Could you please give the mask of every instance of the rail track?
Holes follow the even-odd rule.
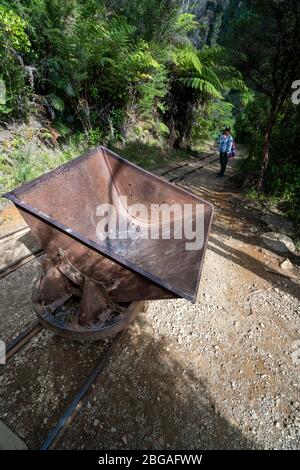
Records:
[[[119,333],[111,340],[109,345],[85,380],[84,383],[75,395],[72,400],[49,433],[40,447],[41,450],[49,450],[55,448],[67,428],[71,423],[81,408],[84,400],[91,387],[96,381],[104,370],[116,347],[124,336],[126,332],[126,329]],[[158,175],[175,184],[182,183],[186,177],[201,170],[205,167],[216,162],[220,159],[215,154],[197,158],[193,157],[197,162],[186,162],[166,170]],[[18,353],[39,333],[45,328],[39,320],[35,320],[14,339],[8,343],[6,350],[6,361],[10,360]],[[0,279],[2,279],[31,261],[35,258],[40,257],[44,254],[43,250],[39,250],[35,254],[27,255],[13,263],[0,270]],[[19,233],[29,230],[23,227],[12,232],[0,237],[0,242],[8,239]]]
[[[48,450],[53,449],[60,439],[67,427],[71,423],[81,407],[82,401],[107,364],[113,353],[117,345],[127,330],[123,330],[122,332],[118,333],[97,363],[96,367],[90,372],[83,385],[72,399],[72,401],[58,420],[55,426],[51,430],[42,444],[39,450]],[[43,328],[42,324],[37,320],[31,324],[10,343],[8,345],[6,352],[6,361],[12,359],[23,347],[29,343],[31,339],[39,333]]]

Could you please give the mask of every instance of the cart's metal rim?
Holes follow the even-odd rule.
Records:
[[[28,182],[24,183],[20,186],[12,191],[7,191],[9,192],[3,194],[2,197],[9,199],[9,196],[14,194],[13,193],[20,188],[31,188],[43,181],[48,179],[48,178],[56,173],[61,170],[73,167],[80,163],[81,161],[89,158],[97,152],[100,158],[101,156],[102,158],[101,151],[106,152],[110,154],[117,160],[128,166],[135,168],[139,172],[145,174],[152,179],[159,180],[163,184],[170,187],[177,192],[184,193],[188,195],[195,200],[201,202],[210,207],[212,212],[214,208],[212,204],[204,199],[200,198],[186,189],[177,186],[173,183],[166,180],[155,174],[150,172],[127,160],[104,146],[99,146],[84,154],[73,159],[39,176]]]

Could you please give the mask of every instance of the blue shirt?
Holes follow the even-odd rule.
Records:
[[[223,134],[219,139],[218,144],[219,142],[219,149],[220,153],[230,153],[232,148],[233,141],[233,137],[231,135],[227,135]]]

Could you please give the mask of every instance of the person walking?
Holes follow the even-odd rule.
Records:
[[[220,172],[216,176],[221,178],[224,177],[224,176],[230,153],[231,153],[233,144],[233,138],[231,134],[231,128],[226,126],[224,130],[218,141],[219,146],[220,158],[220,163],[221,167]]]

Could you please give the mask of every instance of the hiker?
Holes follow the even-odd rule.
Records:
[[[226,126],[223,132],[218,141],[219,146],[221,171],[217,174],[217,177],[223,177],[225,172],[229,157],[232,151],[233,142],[233,138],[231,134],[231,128]]]

